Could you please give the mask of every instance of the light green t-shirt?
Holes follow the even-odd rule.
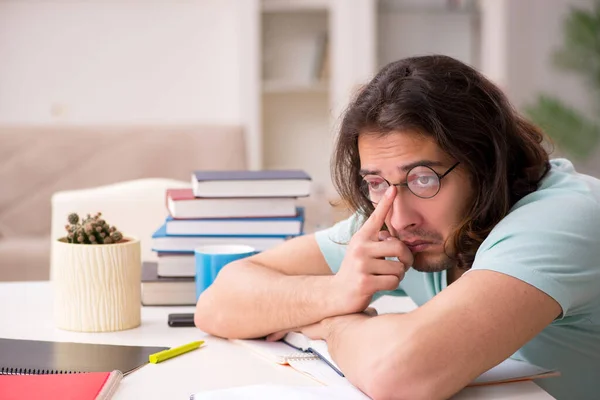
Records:
[[[556,300],[562,308],[562,315],[512,356],[545,367],[560,370],[561,377],[537,380],[536,383],[558,399],[600,399],[600,180],[576,172],[572,164],[566,159],[551,160],[551,169],[536,192],[529,194],[514,205],[510,212],[492,231],[477,251],[472,270],[492,270],[512,276],[538,288]],[[317,242],[332,271],[337,272],[344,256],[348,241],[363,221],[357,214],[352,217],[316,234]],[[409,269],[398,289],[407,293],[417,305],[421,305],[446,288],[446,272],[424,273]]]

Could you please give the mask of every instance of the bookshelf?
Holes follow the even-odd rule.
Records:
[[[361,22],[372,13],[373,0],[354,0],[350,2],[343,0],[262,0],[260,4],[259,20],[261,86],[260,90],[262,155],[261,168],[303,168],[314,178],[314,191],[328,196],[333,193],[329,165],[335,129],[341,106],[347,104],[351,90],[373,73],[371,52],[365,47],[372,46],[371,39],[357,43],[356,37],[364,35]],[[369,55],[363,58],[369,64],[365,69],[363,61],[356,62],[355,57],[360,54]],[[369,12],[360,15],[365,9]]]
[[[332,2],[327,0],[264,0],[261,5],[261,92],[263,147],[263,168],[272,169],[300,168],[305,170],[314,178],[311,198],[299,199],[299,203],[307,208],[307,231],[314,230],[310,225],[310,220],[320,219],[317,203],[325,203],[324,199],[327,188],[331,186],[329,178],[329,159],[332,147],[330,103],[331,83],[329,79],[328,60],[330,56],[330,40]]]
[[[481,9],[476,1],[421,0],[418,4],[413,0],[379,0],[377,14],[377,35],[378,67],[398,59],[414,55],[439,53],[449,55],[477,68],[481,65],[480,55],[481,39]],[[389,37],[404,38],[410,38],[410,40],[384,40]]]
[[[492,78],[502,78],[503,71],[496,66],[507,64],[503,46],[507,27],[491,16],[503,11],[498,0],[249,0],[243,2],[246,16],[254,19],[240,23],[246,26],[244,36],[249,36],[242,57],[250,64],[241,77],[243,85],[249,78],[249,92],[242,106],[248,110],[250,168],[255,169],[297,168],[306,170],[313,178],[313,195],[306,200],[307,220],[317,220],[326,226],[333,221],[328,201],[337,199],[330,177],[330,158],[341,115],[357,88],[371,78],[380,67],[393,60],[416,54],[441,53],[455,57],[481,69]]]
[[[327,86],[326,68],[328,44],[328,11],[319,9],[315,10],[304,11],[275,11],[263,12],[262,19],[262,72],[263,92],[287,92],[292,93],[309,91],[326,92]]]
[[[263,0],[261,6],[262,12],[266,13],[273,12],[287,12],[310,11],[327,11],[330,5],[330,0]]]

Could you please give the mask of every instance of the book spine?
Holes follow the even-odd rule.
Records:
[[[34,369],[20,368],[4,367],[0,367],[0,375],[30,375],[53,374],[67,374],[78,373],[75,371],[50,370],[42,369]]]
[[[113,370],[109,375],[103,387],[96,397],[96,400],[109,400],[113,395],[117,389],[119,384],[123,377],[123,373],[118,370]]]

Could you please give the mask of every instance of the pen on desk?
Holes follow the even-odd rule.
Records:
[[[161,351],[157,353],[149,355],[149,362],[155,364],[177,356],[199,348],[205,341],[196,341],[178,347],[174,347],[166,350]]]

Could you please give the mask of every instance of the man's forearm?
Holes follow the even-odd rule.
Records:
[[[330,354],[350,381],[373,399],[433,399],[437,397],[429,391],[429,382],[423,375],[415,374],[421,358],[429,358],[424,354],[414,354],[420,343],[415,343],[418,332],[414,330],[408,315],[386,315],[375,317],[355,314],[351,316],[332,317],[326,324],[326,339]]]
[[[196,309],[195,318],[196,326],[208,333],[226,338],[253,338],[262,337],[274,332],[310,324],[334,315],[336,307],[333,303],[329,287],[332,276],[289,276],[256,264],[244,261],[231,264],[223,269],[214,283],[200,296]]]

